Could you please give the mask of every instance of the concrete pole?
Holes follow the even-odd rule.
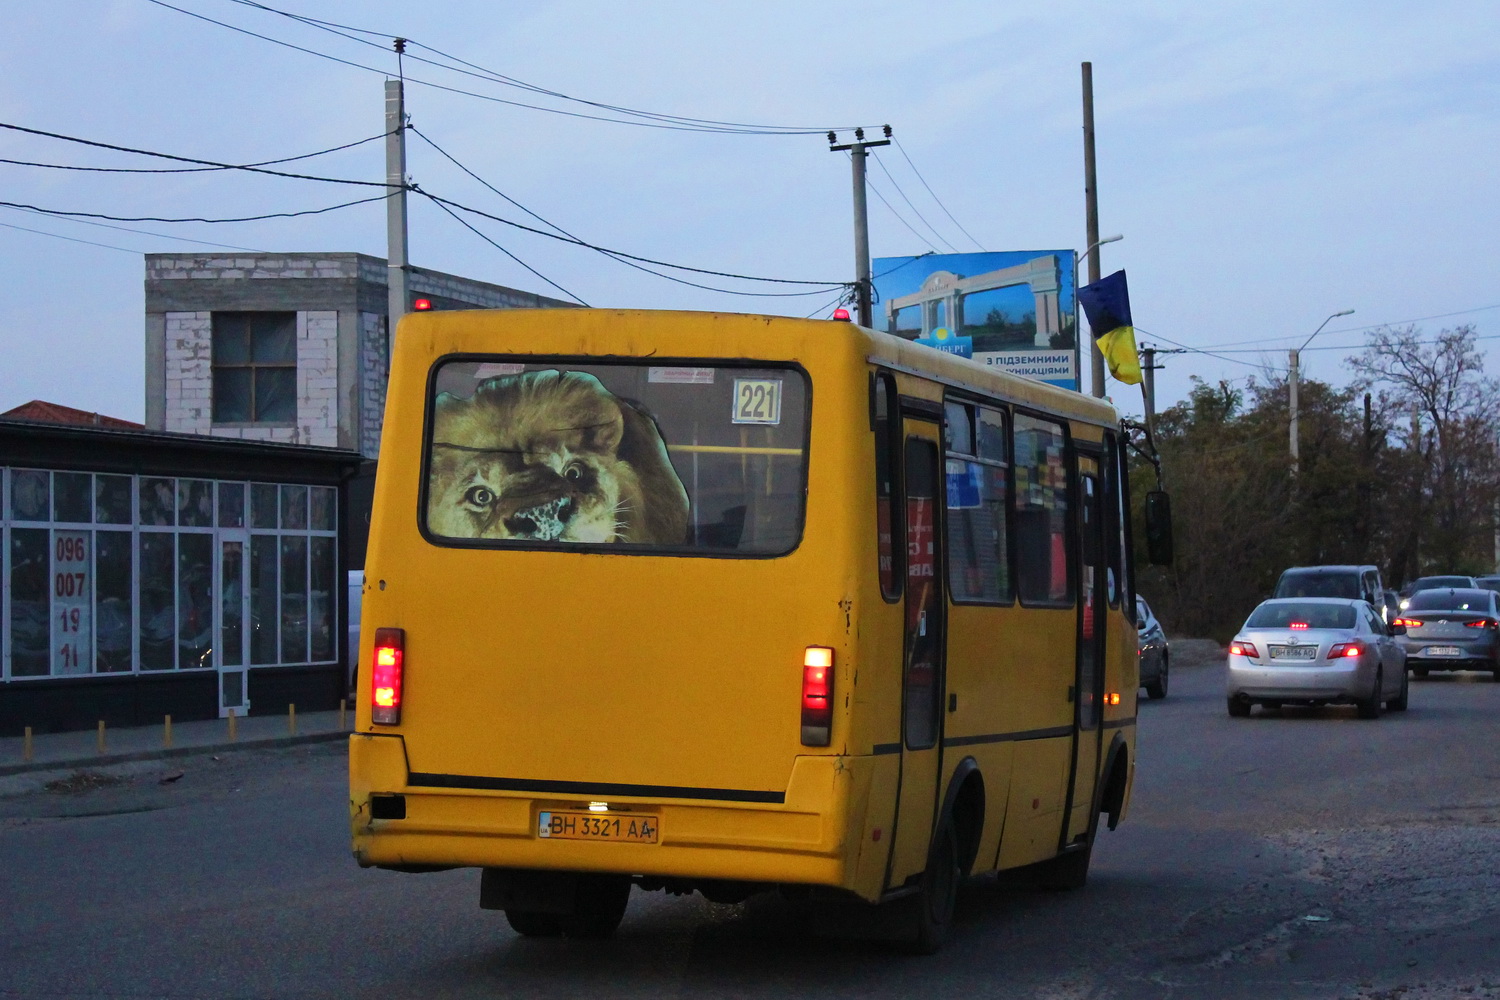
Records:
[[[1143,351],[1145,363],[1143,367],[1143,391],[1145,414],[1145,423],[1148,434],[1154,438],[1155,401],[1154,380],[1156,348],[1146,347]]]
[[[1082,62],[1082,69],[1085,192],[1086,208],[1086,245],[1091,248],[1088,254],[1090,284],[1100,279],[1099,238],[1095,159],[1092,76],[1091,62]],[[1104,359],[1098,345],[1090,336],[1090,353],[1093,397],[1105,397],[1105,368]]]
[[[1298,402],[1298,386],[1300,351],[1292,348],[1289,352],[1289,410],[1291,471],[1294,476],[1298,474],[1299,468]]]
[[[404,85],[402,80],[386,80],[385,84],[387,185],[391,185],[387,200],[388,254],[388,303],[387,358],[393,358],[396,327],[399,320],[409,310],[408,273],[408,243],[404,95]]]
[[[850,150],[853,184],[854,234],[855,264],[857,288],[857,313],[859,326],[873,328],[873,311],[866,186],[866,147],[864,143],[855,143]]]

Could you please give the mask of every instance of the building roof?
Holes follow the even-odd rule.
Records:
[[[144,429],[144,424],[41,400],[33,400],[0,414],[0,418],[15,420],[30,421],[78,426],[88,426],[127,430],[132,429]]]

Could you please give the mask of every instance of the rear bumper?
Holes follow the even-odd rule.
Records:
[[[1256,699],[1335,701],[1350,701],[1368,698],[1374,690],[1376,671],[1374,664],[1357,661],[1351,664],[1337,663],[1313,666],[1261,666],[1251,663],[1247,658],[1231,655],[1229,659],[1227,692],[1230,697],[1245,697]]]
[[[1487,635],[1475,640],[1400,637],[1398,641],[1407,654],[1409,668],[1435,670],[1477,669],[1488,670],[1500,667],[1500,640]],[[1444,649],[1458,649],[1458,654],[1437,654],[1432,651]]]
[[[539,812],[561,809],[581,809],[600,796],[430,787],[411,784],[402,737],[354,733],[350,741],[351,828],[353,852],[361,866],[498,867],[608,872],[678,878],[809,884],[847,888],[853,867],[845,825],[861,830],[871,768],[860,766],[861,758],[826,756],[797,757],[783,803],[769,804],[723,801],[689,801],[631,796],[608,796],[612,809],[655,818],[660,833],[656,845],[539,838],[537,832]],[[373,819],[371,795],[402,795],[404,819]]]

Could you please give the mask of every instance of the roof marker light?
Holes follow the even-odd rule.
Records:
[[[845,308],[841,307],[834,310],[832,316],[832,320],[848,322],[852,320],[849,311]]]
[[[413,303],[413,311],[425,311],[432,310],[433,306],[432,301],[427,298],[416,298]]]

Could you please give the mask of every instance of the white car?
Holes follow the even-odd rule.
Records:
[[[1383,706],[1395,711],[1405,710],[1409,699],[1405,652],[1393,637],[1406,631],[1400,624],[1387,626],[1375,608],[1364,600],[1336,598],[1269,599],[1258,606],[1230,644],[1227,668],[1227,706],[1230,716],[1247,717],[1255,702],[1272,709],[1290,702],[1307,704],[1354,703],[1361,718],[1378,718]]]

